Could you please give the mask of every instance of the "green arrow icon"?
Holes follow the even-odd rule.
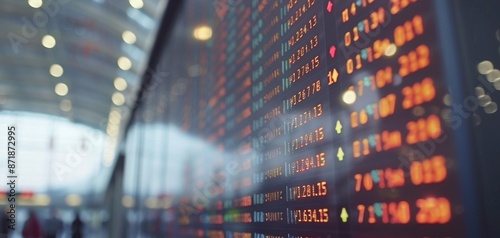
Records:
[[[342,126],[339,120],[338,120],[336,124],[336,125],[335,129],[338,134],[340,134],[342,131]]]
[[[347,212],[346,208],[342,208],[342,210],[340,216],[340,217],[344,223],[347,222],[349,216]]]
[[[342,161],[344,157],[345,154],[344,153],[341,147],[339,147],[338,151],[337,156],[340,162],[341,161]]]

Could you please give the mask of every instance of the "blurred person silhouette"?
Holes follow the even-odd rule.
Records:
[[[34,211],[30,209],[29,214],[29,216],[24,225],[22,232],[22,236],[25,238],[38,238],[42,237],[42,232],[41,228],[40,223]]]
[[[54,208],[54,209],[51,210],[51,217],[48,218],[45,223],[44,230],[44,237],[47,238],[54,238],[59,237],[60,233],[61,232],[63,227],[63,223],[61,219],[59,218],[59,214],[58,210]]]
[[[0,215],[0,226],[1,224],[0,231],[0,237],[8,237],[8,236],[12,230],[12,229],[9,228],[9,225],[13,225],[11,223],[11,221],[7,213],[9,210],[8,206],[3,209],[1,209],[2,211]]]
[[[71,233],[72,233],[71,237],[74,238],[79,238],[83,237],[83,227],[84,225],[80,218],[79,212],[76,212],[75,218],[71,225]]]

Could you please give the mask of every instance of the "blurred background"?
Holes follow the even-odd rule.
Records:
[[[20,237],[24,221],[28,218],[28,209],[36,209],[42,221],[51,216],[51,209],[58,208],[58,215],[68,226],[74,219],[76,211],[81,212],[82,219],[88,223],[88,237],[108,237],[101,226],[109,220],[109,212],[102,208],[124,136],[124,132],[134,106],[155,40],[163,17],[168,4],[168,0],[87,0],[83,1],[67,0],[1,0],[0,8],[0,119],[3,134],[8,126],[15,126],[18,154],[16,167],[19,178],[16,189],[18,197],[17,228],[12,237]],[[8,189],[3,185],[0,189],[0,206],[7,206]],[[6,184],[7,163],[0,163],[1,184]],[[0,153],[7,154],[7,147],[1,146]],[[70,234],[66,226],[65,235]]]

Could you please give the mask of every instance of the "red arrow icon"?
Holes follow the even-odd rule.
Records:
[[[327,7],[328,12],[332,12],[334,4],[333,6],[333,3],[330,1],[329,1]]]
[[[329,52],[332,58],[334,58],[336,54],[336,47],[332,45],[330,48]]]

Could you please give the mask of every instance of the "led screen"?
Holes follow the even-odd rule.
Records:
[[[258,238],[285,237],[289,238],[348,237],[465,237],[466,212],[460,176],[470,169],[459,166],[456,129],[463,122],[459,111],[453,108],[449,88],[452,81],[444,70],[450,64],[446,62],[440,21],[444,18],[435,1],[419,0],[247,0],[215,1],[187,1],[164,52],[161,65],[166,73],[165,93],[160,93],[150,111],[158,112],[156,119],[176,132],[159,135],[152,132],[145,137],[161,138],[151,146],[168,152],[159,152],[167,165],[177,168],[163,170],[145,183],[158,183],[158,201],[167,201],[168,226],[164,229],[169,237],[253,237]]]

